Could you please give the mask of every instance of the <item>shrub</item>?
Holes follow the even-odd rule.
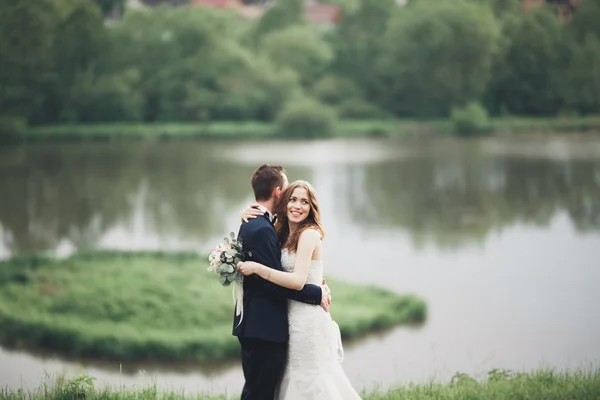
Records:
[[[345,119],[370,119],[389,118],[389,115],[377,107],[363,100],[356,98],[348,99],[342,102],[337,108],[339,117]]]
[[[490,131],[491,127],[487,111],[479,103],[471,102],[465,106],[452,108],[451,119],[455,134],[459,136],[470,136],[475,134],[486,133]]]
[[[279,136],[308,138],[325,137],[329,137],[335,134],[337,127],[337,118],[334,111],[327,107],[313,100],[306,99],[291,103],[280,113],[277,119],[278,132]]]
[[[357,98],[364,96],[361,92],[351,80],[333,75],[327,75],[315,82],[311,89],[311,95],[323,103],[334,105],[338,105],[346,99]]]
[[[27,122],[25,118],[19,117],[0,116],[0,137],[4,136],[13,135],[20,135],[25,134],[27,126]]]

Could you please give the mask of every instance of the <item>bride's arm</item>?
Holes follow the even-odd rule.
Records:
[[[301,290],[306,283],[313,253],[317,245],[321,239],[321,235],[318,231],[311,229],[307,229],[300,236],[296,253],[294,268],[294,272],[283,272],[252,261],[242,262],[238,264],[238,268],[241,273],[245,275],[257,274],[266,280],[283,287],[296,290]]]
[[[241,218],[242,222],[246,222],[246,223],[251,219],[257,218],[256,217],[264,214],[264,212],[258,209],[259,204],[257,203],[252,203],[247,208],[242,211]]]

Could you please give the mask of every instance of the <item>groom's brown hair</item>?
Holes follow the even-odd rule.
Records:
[[[251,183],[254,193],[256,201],[264,201],[269,200],[275,188],[279,187],[283,189],[285,169],[281,166],[277,165],[265,164],[257,168],[252,175],[251,179]]]

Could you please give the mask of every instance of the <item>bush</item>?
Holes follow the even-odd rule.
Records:
[[[277,119],[278,132],[279,136],[308,138],[325,137],[329,137],[334,135],[337,129],[337,118],[335,112],[329,108],[313,100],[307,99],[292,103],[286,107],[279,115]]]
[[[25,134],[27,126],[27,122],[25,118],[19,117],[0,116],[0,137],[4,136],[13,135],[21,135]]]
[[[360,99],[355,98],[343,101],[337,108],[339,117],[343,119],[370,119],[389,118],[389,115],[377,107]]]
[[[491,127],[487,111],[478,103],[472,102],[463,107],[456,107],[452,109],[451,118],[455,134],[459,136],[469,136],[471,135],[490,132]]]
[[[338,105],[346,99],[358,98],[363,97],[363,94],[351,80],[333,75],[326,75],[317,81],[311,88],[311,95],[321,102],[332,105]]]

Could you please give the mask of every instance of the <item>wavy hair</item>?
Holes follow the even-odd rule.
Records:
[[[275,210],[276,220],[275,226],[280,243],[290,252],[296,252],[299,240],[302,232],[308,229],[314,229],[320,232],[322,241],[325,235],[324,227],[321,220],[318,201],[315,190],[309,182],[301,180],[297,180],[289,185],[282,194]],[[307,191],[310,209],[309,214],[300,224],[291,236],[289,230],[289,221],[287,215],[287,206],[294,190],[298,188],[303,188]]]

